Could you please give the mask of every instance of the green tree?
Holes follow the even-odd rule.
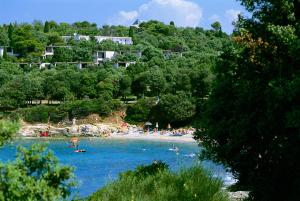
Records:
[[[191,100],[185,93],[181,92],[177,94],[167,94],[162,96],[157,106],[158,108],[158,117],[155,118],[157,118],[164,123],[175,123],[175,124],[186,121],[191,120],[191,118],[195,115],[196,111],[196,107],[195,106],[191,101]],[[165,115],[160,115],[163,114]]]
[[[252,18],[248,19],[240,18],[237,24],[234,40],[237,44],[226,47],[216,67],[216,80],[211,94],[208,101],[204,132],[198,132],[197,137],[203,141],[202,145],[205,147],[204,156],[224,164],[231,168],[238,180],[238,184],[247,188],[251,191],[250,200],[262,201],[275,200],[298,200],[298,190],[300,186],[299,172],[300,164],[298,157],[300,154],[299,139],[300,126],[299,117],[300,77],[298,65],[300,58],[296,52],[300,52],[299,27],[299,1],[241,0],[248,11],[253,13]]]
[[[13,135],[18,131],[19,127],[20,126],[16,123],[11,122],[6,120],[0,120],[0,146],[2,146],[8,141],[11,139],[12,139]]]
[[[8,34],[9,42],[9,46],[12,47],[13,43],[13,38],[14,26],[10,23],[8,27]]]
[[[24,87],[23,83],[22,83],[20,78],[16,78],[8,82],[1,86],[0,91],[0,108],[5,109],[3,110],[19,108],[21,106],[25,104],[26,96],[25,97]]]
[[[34,100],[40,100],[44,97],[42,83],[42,79],[39,77],[25,77],[21,80],[23,87],[25,96],[27,101],[31,102]]]
[[[48,200],[50,201],[66,199],[71,193],[71,188],[75,186],[74,177],[72,168],[65,166],[61,166],[51,151],[46,150],[45,146],[39,145],[32,145],[30,149],[18,148],[17,157],[15,161],[5,164],[0,162],[0,200]],[[20,125],[5,120],[0,120],[0,146],[12,138],[12,137],[17,131]]]
[[[145,122],[149,120],[150,118],[150,113],[152,109],[155,105],[155,99],[151,98],[142,98],[144,99],[140,99],[133,105],[128,106],[127,110],[126,111],[126,115],[125,120],[130,123],[136,123]]]
[[[134,35],[134,28],[132,27],[130,27],[129,32],[129,37],[132,37],[133,39]]]
[[[49,23],[50,22],[46,21],[44,27],[44,33],[48,33],[50,29],[49,27]]]
[[[2,30],[0,26],[0,47],[3,46],[8,46],[9,44],[9,38],[7,33],[3,28]]]
[[[16,161],[6,164],[0,164],[0,200],[54,200],[66,199],[70,194],[72,185],[73,187],[75,183],[71,180],[73,177],[72,168],[65,166],[60,166],[57,160],[52,153],[46,150],[45,146],[38,145],[34,145],[28,150],[24,148],[19,148]]]
[[[47,34],[47,38],[48,40],[47,45],[59,45],[63,44],[63,41],[60,35],[56,32],[52,32]]]
[[[211,26],[215,32],[221,32],[222,30],[222,28],[220,22],[217,21],[213,23],[212,22]]]
[[[58,47],[54,49],[54,54],[52,58],[53,61],[56,62],[72,62],[74,57],[74,53],[72,49],[70,48]]]
[[[163,77],[163,72],[161,71],[157,68],[154,69],[149,71],[148,73],[146,82],[148,87],[148,91],[147,93],[151,96],[160,96],[161,93],[163,93],[166,87],[166,81],[164,75]]]
[[[121,78],[119,83],[120,87],[119,89],[120,91],[121,96],[125,99],[126,99],[126,96],[130,95],[131,91],[131,87],[132,81],[130,77],[129,76],[125,76]]]
[[[144,96],[147,91],[147,84],[148,74],[147,72],[143,72],[143,73],[138,74],[135,78],[132,83],[132,93],[138,97],[139,97],[139,98]]]
[[[38,38],[31,25],[26,24],[16,28],[13,33],[13,39],[12,37],[13,43],[13,47],[16,52],[20,54],[22,55],[20,56],[26,57],[30,55],[36,57],[40,57],[45,48],[45,44]]]

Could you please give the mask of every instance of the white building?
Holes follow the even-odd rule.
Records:
[[[10,56],[15,56],[16,57],[20,55],[18,53],[14,53],[13,48],[9,47],[7,49],[7,55]]]
[[[118,68],[121,67],[125,67],[126,68],[133,64],[137,64],[136,63],[135,61],[129,61],[125,62],[118,62],[114,64],[114,67]]]
[[[110,40],[116,43],[122,44],[125,45],[132,45],[133,43],[132,38],[130,37],[122,37],[104,36],[94,36],[94,37],[99,43],[105,40]],[[72,38],[76,41],[83,40],[88,41],[92,38],[89,36],[74,34],[74,36],[62,36],[62,39],[66,41],[71,39]]]
[[[52,46],[47,46],[45,50],[43,55],[42,56],[44,60],[47,56],[53,56],[54,54],[54,47]]]
[[[52,67],[51,66],[51,63],[42,63],[39,65],[39,69],[48,68]],[[30,65],[30,67],[31,67],[31,66]]]
[[[113,51],[97,51],[94,55],[96,65],[97,64],[102,63],[106,61],[109,61],[113,59],[117,56],[117,52]]]
[[[74,34],[74,40],[77,41],[84,40],[85,41],[89,41],[90,40],[90,36],[80,35]]]
[[[2,58],[4,54],[4,47],[1,47],[0,45],[0,58]]]
[[[132,45],[133,43],[132,38],[130,37],[118,37],[102,36],[95,36],[95,38],[99,43],[105,40],[110,40],[116,43],[122,44],[125,45]]]

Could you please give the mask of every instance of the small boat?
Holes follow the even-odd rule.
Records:
[[[179,148],[173,145],[173,147],[168,150],[170,151],[179,152]]]
[[[80,149],[73,151],[77,153],[83,152],[85,152],[87,151],[83,149]]]
[[[186,157],[193,158],[197,155],[193,153],[184,155]]]

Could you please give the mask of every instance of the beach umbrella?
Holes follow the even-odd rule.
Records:
[[[145,126],[151,126],[153,124],[151,122],[147,122],[146,121]]]
[[[151,122],[147,122],[146,121],[145,126],[147,126],[148,130],[149,133],[149,127],[153,124]]]

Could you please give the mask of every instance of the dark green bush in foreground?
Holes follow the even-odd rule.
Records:
[[[222,182],[218,179],[214,178],[200,167],[195,167],[176,173],[170,172],[164,164],[159,162],[157,164],[153,164],[149,166],[140,166],[134,171],[129,171],[121,174],[118,180],[109,184],[95,193],[87,199],[90,201],[228,201],[227,195],[222,189]]]
[[[53,153],[47,150],[45,146],[36,144],[31,146],[30,149],[20,148],[18,149],[17,158],[16,160],[7,164],[0,163],[0,201],[9,200],[36,201],[47,200],[49,201],[64,200],[71,195],[71,188],[75,186],[73,171],[73,168],[60,165],[58,161],[53,154]],[[4,129],[0,128],[0,132]]]

